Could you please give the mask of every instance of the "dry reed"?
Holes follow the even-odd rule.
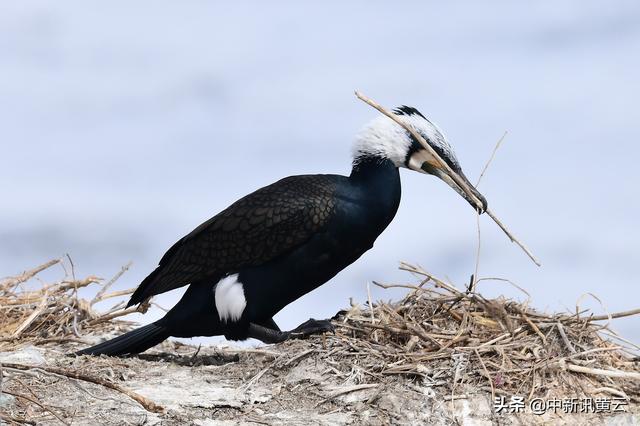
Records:
[[[640,401],[640,359],[637,355],[640,348],[616,335],[598,321],[640,314],[640,309],[598,316],[589,315],[585,312],[548,314],[539,312],[522,303],[502,298],[488,299],[476,292],[463,291],[417,267],[404,263],[400,266],[420,278],[418,285],[377,285],[384,288],[404,287],[412,290],[399,302],[380,302],[363,306],[355,305],[335,317],[336,334],[314,340],[315,352],[336,367],[335,374],[353,375],[356,363],[361,383],[377,383],[390,376],[402,375],[417,379],[427,387],[444,386],[452,395],[464,385],[472,385],[493,395],[520,395],[530,399],[536,397],[589,397],[606,394],[636,402]],[[615,343],[603,333],[619,340]]]
[[[113,320],[132,312],[146,312],[148,305],[123,311],[121,302],[105,312],[101,312],[95,309],[96,304],[112,298],[129,294],[134,290],[129,290],[110,293],[105,292],[128,267],[128,265],[104,285],[99,277],[89,276],[83,279],[76,279],[71,260],[55,259],[17,276],[6,278],[0,281],[0,351],[12,349],[25,342],[31,345],[42,345],[47,343],[82,342],[82,336],[86,334],[98,335],[114,331],[114,327],[127,328],[132,323]],[[41,273],[55,265],[61,265],[64,270],[63,278],[52,283],[41,283],[35,286],[32,281]],[[90,301],[79,297],[79,289],[92,286],[100,289]]]
[[[616,343],[602,334],[611,335],[608,326],[611,319],[640,314],[640,309],[596,316],[584,312],[547,314],[536,311],[524,303],[503,299],[487,299],[477,292],[461,290],[418,267],[403,263],[400,267],[418,277],[417,285],[391,284],[375,284],[383,288],[402,287],[411,290],[398,302],[372,302],[370,292],[365,306],[355,304],[333,317],[336,333],[313,337],[306,341],[290,341],[274,346],[273,350],[251,349],[258,356],[270,356],[276,359],[241,387],[246,391],[270,370],[292,368],[304,358],[313,357],[331,367],[327,373],[338,377],[344,386],[335,388],[319,405],[350,392],[369,389],[376,393],[395,380],[406,380],[417,385],[416,389],[437,388],[451,400],[464,398],[469,386],[491,395],[520,395],[529,398],[613,396],[637,403],[640,399],[640,366],[637,346],[615,335]],[[62,262],[57,260],[0,282],[0,351],[14,350],[24,345],[62,345],[66,350],[78,348],[83,336],[110,334],[128,329],[131,323],[117,319],[132,311],[122,309],[122,302],[104,312],[98,312],[93,306],[100,301],[129,294],[132,290],[107,293],[106,289],[126,268],[101,287],[101,280],[92,276],[78,280],[65,275],[62,280],[34,288],[25,284],[40,272]],[[162,407],[114,381],[109,374],[112,360],[90,357],[79,363],[72,362],[61,366],[5,363],[0,368],[6,377],[0,384],[4,393],[13,396],[22,408],[17,411],[0,412],[1,420],[12,423],[28,423],[48,416],[66,424],[69,414],[41,402],[37,395],[45,394],[48,381],[63,379],[79,383],[91,383],[127,396],[150,412],[164,412]],[[96,287],[93,300],[79,298],[78,289],[92,285]],[[238,349],[231,352],[244,353],[248,350]],[[603,326],[596,322],[607,320]]]

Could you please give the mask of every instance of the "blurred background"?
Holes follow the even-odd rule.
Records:
[[[69,252],[79,276],[93,274],[109,278],[130,260],[134,266],[118,281],[117,288],[133,287],[153,269],[166,249],[183,235],[243,195],[287,175],[311,173],[350,173],[350,145],[355,133],[377,113],[352,95],[356,88],[387,106],[414,105],[444,129],[470,179],[475,182],[501,134],[509,132],[480,186],[492,209],[540,258],[544,266],[538,269],[487,217],[481,217],[482,243],[479,276],[508,278],[526,289],[539,310],[575,310],[576,301],[590,291],[604,304],[585,296],[579,303],[600,313],[632,309],[640,305],[637,267],[640,262],[640,204],[638,200],[640,120],[640,3],[633,1],[543,1],[525,5],[512,2],[326,2],[303,5],[299,2],[104,2],[25,1],[0,3],[0,276],[13,275]],[[327,284],[287,307],[275,318],[283,328],[291,328],[310,317],[325,318],[353,301],[366,302],[366,282],[413,283],[414,277],[396,269],[400,260],[416,263],[462,287],[474,271],[477,243],[476,214],[457,194],[436,178],[402,171],[403,199],[395,220],[366,255]],[[478,289],[488,296],[506,295],[523,301],[527,296],[502,282],[481,282]],[[617,319],[612,328],[636,341],[640,340],[638,318]],[[402,292],[371,287],[373,299],[394,299]],[[182,293],[178,290],[158,298],[159,304],[170,307]],[[137,319],[145,323],[160,315],[157,310]]]

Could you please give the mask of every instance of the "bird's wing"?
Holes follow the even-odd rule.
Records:
[[[326,224],[336,207],[333,196],[334,186],[331,175],[290,176],[254,192],[239,200],[217,215],[199,226],[172,246],[162,258],[157,268],[138,287],[129,301],[129,306],[143,301],[149,297],[198,281],[214,278],[233,273],[244,267],[261,265],[301,245]]]

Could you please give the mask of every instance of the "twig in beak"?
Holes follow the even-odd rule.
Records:
[[[458,186],[474,203],[479,212],[483,210],[482,202],[476,197],[467,184],[458,174],[453,171],[445,161],[443,161],[433,148],[429,145],[423,137],[410,126],[398,118],[398,116],[390,112],[376,102],[357,91],[355,91],[355,95],[361,100],[374,108],[394,121],[405,129],[435,158],[439,166]]]
[[[355,95],[361,100],[392,120],[401,126],[406,130],[435,158],[439,165],[445,172],[465,193],[476,205],[478,211],[482,211],[482,203],[473,193],[469,187],[459,175],[452,170],[446,162],[442,160],[438,154],[426,141],[423,137],[410,126],[404,122],[396,115],[390,112],[374,101],[356,90]],[[541,266],[541,264],[524,244],[523,245],[488,208],[485,213],[494,220],[495,223],[499,226],[512,242],[516,243],[529,257],[536,265]]]

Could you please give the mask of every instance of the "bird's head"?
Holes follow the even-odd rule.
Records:
[[[458,185],[450,174],[427,149],[422,146],[407,130],[389,118],[381,115],[369,123],[357,136],[354,146],[354,159],[356,163],[365,158],[377,158],[388,159],[397,167],[402,167],[422,173],[434,175],[445,182],[466,200],[476,209],[484,212],[487,208],[487,201],[467,179],[451,146],[440,129],[415,108],[406,106],[401,106],[392,112],[423,137],[430,146],[439,156],[467,185],[468,191]],[[481,206],[477,205],[471,194],[480,201]]]

